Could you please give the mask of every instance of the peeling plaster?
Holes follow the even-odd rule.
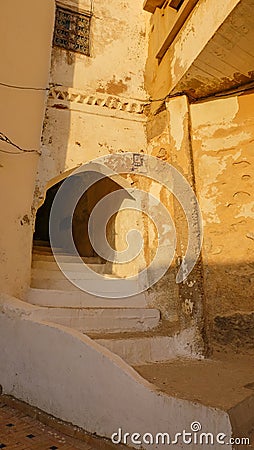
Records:
[[[159,200],[160,200],[160,196],[162,187],[160,184],[153,181],[152,182],[150,188],[150,192],[153,196]]]
[[[241,208],[239,214],[235,216],[237,218],[242,217],[246,217],[253,218],[254,220],[254,202],[249,202],[251,203],[244,204]]]
[[[225,127],[227,129],[232,126],[231,122],[234,120],[239,110],[239,106],[238,97],[233,97],[225,99],[219,99],[214,101],[210,101],[205,103],[196,104],[192,105],[192,109],[194,113],[192,116],[192,125],[195,130],[201,127],[210,127],[206,128],[206,132],[213,134],[216,129],[218,129],[218,125],[221,128]],[[218,110],[220,110],[220,114],[218,114]],[[205,110],[205,116],[204,113],[204,108]]]
[[[206,223],[206,222],[211,223],[220,223],[220,221],[219,217],[217,213],[218,201],[216,194],[212,197],[210,194],[210,188],[205,188],[207,189],[203,189],[202,193],[200,195],[200,199],[201,209],[203,214],[203,222]]]
[[[209,314],[228,314],[234,311],[249,311],[253,309],[253,300],[249,294],[250,282],[253,270],[253,241],[250,237],[250,232],[253,228],[254,210],[254,202],[249,201],[253,198],[253,174],[254,160],[253,149],[254,135],[253,94],[249,94],[242,97],[234,97],[191,105],[191,113],[193,137],[192,143],[197,193],[204,220],[204,234],[203,257],[205,270],[204,281]]]
[[[177,151],[181,150],[182,145],[184,140],[185,132],[186,109],[186,106],[184,102],[175,101],[171,101],[169,104],[170,116],[170,126],[171,136],[175,143],[175,147]]]
[[[204,142],[202,144],[202,150],[211,151],[222,151],[227,149],[231,149],[237,145],[241,144],[244,145],[244,142],[249,142],[247,141],[251,139],[251,134],[243,131],[237,134],[235,134],[226,136],[223,138],[218,138],[208,139]]]
[[[219,175],[223,173],[226,169],[227,165],[227,157],[216,157],[204,154],[205,155],[202,155],[199,161],[199,169],[200,171],[203,175],[203,179],[207,185],[207,183],[216,182],[217,179]]]

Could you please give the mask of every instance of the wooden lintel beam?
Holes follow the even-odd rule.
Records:
[[[144,4],[143,9],[153,14],[158,6],[159,8],[164,4],[166,0],[145,0]]]

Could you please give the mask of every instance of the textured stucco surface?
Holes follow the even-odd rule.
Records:
[[[142,9],[142,3],[135,3],[130,0],[123,2],[113,1],[106,3],[100,0],[94,3],[93,15],[91,21],[91,34],[90,38],[91,56],[88,57],[56,47],[52,48],[52,56],[50,82],[61,85],[65,91],[71,88],[76,89],[83,98],[90,96],[91,101],[84,105],[82,100],[74,100],[75,96],[69,95],[67,101],[49,99],[47,113],[45,118],[43,138],[43,156],[40,160],[37,187],[42,197],[47,183],[64,172],[101,155],[117,152],[130,151],[138,152],[145,149],[146,143],[145,133],[143,124],[144,116],[133,111],[131,105],[137,105],[148,98],[144,88],[144,72],[147,51],[146,14]],[[64,4],[78,7],[86,11],[90,11],[90,2],[83,0],[77,0],[70,2],[65,0]],[[126,109],[119,111],[119,101],[126,105]]]
[[[191,274],[186,285],[177,287],[180,291],[176,293],[179,318],[182,313],[193,318],[193,311],[199,318],[204,314],[203,318],[211,324],[215,316],[249,313],[253,311],[253,247],[254,243],[253,230],[254,207],[253,198],[253,157],[252,153],[253,139],[253,94],[210,101],[198,104],[186,105],[183,97],[170,100],[167,104],[167,110],[149,119],[147,130],[150,152],[158,157],[171,162],[186,178],[195,189],[201,209],[203,219],[204,237],[202,252],[202,263],[199,269]],[[187,231],[183,216],[177,207],[171,207],[181,245],[177,248],[177,255],[185,255]],[[158,286],[162,295],[162,305],[167,308],[173,307],[165,277]],[[171,278],[170,285],[172,294],[175,280]],[[199,281],[199,294],[193,294]],[[183,309],[179,309],[181,301],[183,295]],[[240,339],[236,329],[236,340]],[[228,323],[235,322],[229,318]]]
[[[214,315],[238,312],[250,312],[253,308],[253,252],[254,244],[253,227],[254,223],[253,180],[254,173],[253,168],[254,163],[253,154],[254,126],[253,104],[254,94],[212,101],[205,103],[191,106],[193,154],[196,179],[196,188],[203,215],[204,225],[204,234],[203,257],[205,272],[205,289],[210,313]]]
[[[45,111],[46,88],[48,83],[54,16],[54,2],[42,0],[35,3],[31,0],[20,2],[15,0],[14,2],[5,2],[1,4],[0,25],[0,47],[3,63],[0,70],[0,78],[1,82],[20,87],[30,87],[43,90],[23,89],[0,86],[0,112],[1,132],[23,149],[34,149],[40,152],[40,143],[43,119]],[[31,209],[33,197],[36,173],[39,157],[37,153],[22,153],[14,154],[18,149],[1,142],[1,150],[12,153],[10,154],[0,152],[0,197],[1,209],[0,258],[0,290],[18,295],[26,288],[29,282],[33,213]]]

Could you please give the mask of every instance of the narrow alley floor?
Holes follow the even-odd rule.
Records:
[[[136,370],[147,380],[157,386],[161,391],[179,398],[200,403],[207,406],[221,409],[227,411],[244,401],[246,399],[254,396],[254,356],[252,351],[246,354],[232,352],[234,351],[223,348],[221,351],[215,351],[211,358],[203,359],[198,359],[180,358],[166,362],[149,364],[135,367]]]
[[[50,427],[45,425],[37,420],[30,417],[18,410],[12,408],[4,403],[0,403],[0,449],[13,450],[94,450],[107,449],[109,444],[105,441],[96,439],[94,444],[89,444],[67,436],[56,430]]]

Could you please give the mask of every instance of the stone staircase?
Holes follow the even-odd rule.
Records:
[[[41,307],[40,314],[41,318],[62,325],[78,330],[87,335],[101,345],[118,355],[130,365],[167,361],[178,356],[191,356],[190,343],[193,337],[188,331],[181,335],[177,334],[177,326],[173,314],[171,326],[164,327],[161,322],[159,309],[147,307],[145,294],[139,294],[133,297],[112,299],[104,298],[102,292],[99,298],[82,291],[71,283],[60,270],[50,249],[38,245],[33,252],[31,287],[27,295],[27,301],[32,304]],[[81,266],[73,255],[61,254],[60,258],[64,268],[75,280],[84,279],[84,275],[87,283],[94,283],[93,275],[81,273]],[[112,283],[112,275],[106,272],[107,265],[98,257],[82,258],[86,264],[96,273],[103,274],[106,280]],[[117,284],[114,280],[114,286],[117,290]]]
[[[249,363],[249,356],[240,358],[233,354],[227,356],[224,349],[209,359],[198,358],[191,346],[195,339],[195,331],[190,329],[179,332],[179,325],[173,315],[166,325],[161,321],[159,309],[148,307],[145,294],[140,294],[130,298],[116,298],[110,299],[103,297],[103,291],[98,298],[80,290],[67,280],[58,267],[50,250],[35,247],[33,254],[31,287],[26,298],[32,309],[30,318],[48,326],[53,322],[57,326],[64,326],[67,334],[74,330],[82,332],[88,346],[98,345],[105,361],[120,355],[121,360],[110,365],[110,371],[119,364],[117,377],[128,374],[139,384],[138,393],[144,388],[147,394],[152,391],[156,393],[153,401],[157,404],[158,399],[167,402],[183,401],[186,409],[179,417],[179,424],[182,420],[188,423],[195,418],[201,417],[201,424],[205,424],[207,414],[211,412],[212,416],[208,421],[207,431],[217,430],[217,425],[221,420],[220,416],[225,413],[229,419],[235,436],[252,437],[254,426],[254,392],[247,387],[251,385],[253,364]],[[73,256],[63,253],[60,257],[67,272],[72,273],[77,281],[81,276],[80,265]],[[94,272],[102,274],[110,281],[112,277],[107,271],[107,265],[97,257],[83,259]],[[189,418],[189,408],[195,408],[196,413]],[[87,282],[94,283],[92,274],[85,278]],[[126,372],[120,376],[122,369]],[[142,378],[138,379],[138,373]],[[234,448],[231,444],[228,448]],[[121,365],[127,363],[126,367]]]
[[[87,288],[91,288],[96,294],[95,296],[81,290],[68,280],[60,270],[50,249],[50,248],[38,246],[34,248],[33,255],[32,267],[31,288],[28,294],[27,300],[34,304],[42,306],[84,308],[110,307],[123,308],[135,307],[133,308],[146,308],[146,299],[144,294],[135,295],[129,298],[123,298],[120,285],[116,280],[112,280],[112,274],[106,272],[106,264],[98,257],[92,257],[82,258],[88,267],[96,274],[102,274],[107,284],[102,286],[96,280],[92,273],[86,274],[82,273],[82,266],[78,258],[72,255],[64,253],[58,254],[58,258],[63,268],[73,280],[83,282]],[[112,298],[107,298],[106,292],[112,294]],[[133,286],[135,287],[138,281],[134,279]]]

